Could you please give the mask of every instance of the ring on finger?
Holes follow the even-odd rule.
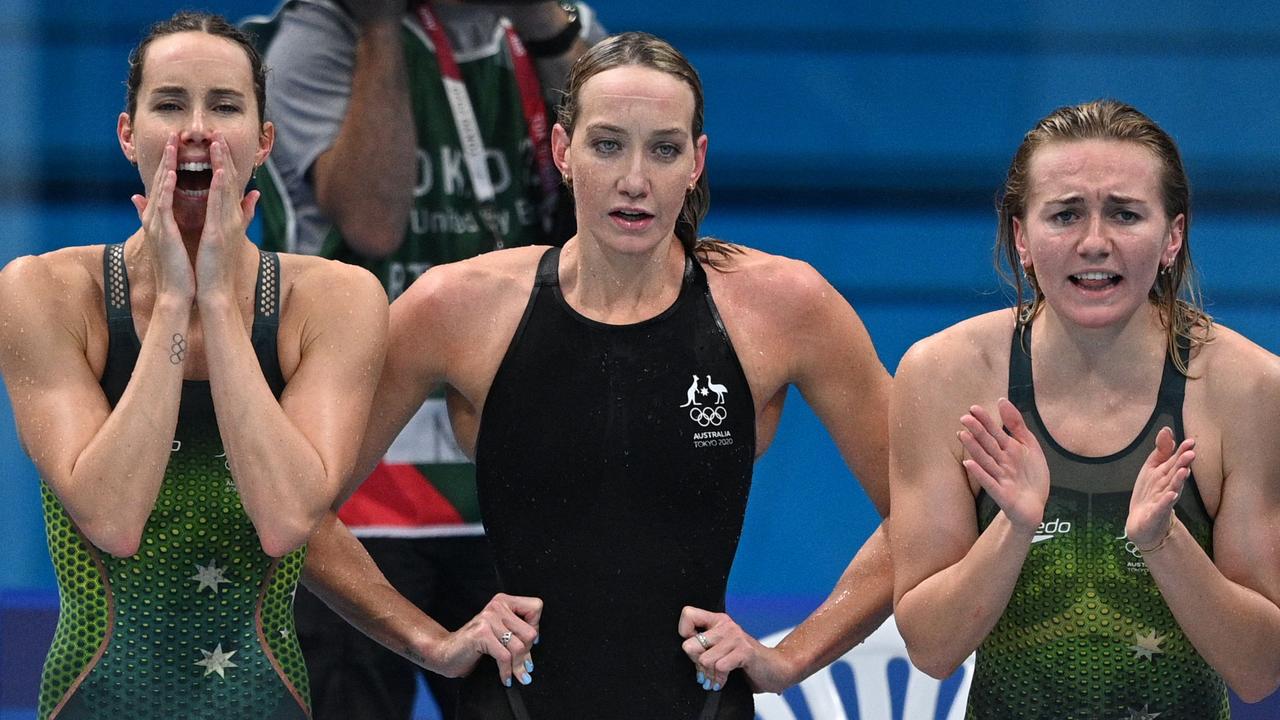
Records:
[[[695,634],[695,638],[703,650],[707,650],[711,648],[711,643],[706,636],[701,631]]]
[[[499,638],[499,643],[504,647],[509,644],[513,637],[513,632],[507,629]]]

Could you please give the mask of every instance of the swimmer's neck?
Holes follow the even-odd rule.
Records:
[[[645,252],[625,253],[612,250],[580,234],[569,240],[562,250],[559,269],[561,291],[566,301],[581,314],[599,321],[615,324],[639,322],[655,316],[666,310],[677,299],[682,283],[686,253],[674,235]]]
[[[1123,384],[1130,378],[1146,376],[1148,365],[1143,359],[1164,358],[1166,335],[1160,321],[1158,308],[1148,303],[1136,311],[1124,322],[1100,328],[1086,328],[1070,323],[1046,306],[1033,322],[1033,357],[1054,358],[1052,363],[1037,363],[1038,373],[1046,372],[1065,383],[1087,377],[1106,377],[1112,383]],[[1052,379],[1037,377],[1037,381]]]

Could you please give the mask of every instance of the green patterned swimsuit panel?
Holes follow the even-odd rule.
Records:
[[[308,718],[306,671],[293,627],[292,598],[303,564],[305,548],[277,559],[264,554],[255,530],[243,507],[223,451],[208,382],[185,382],[183,388],[177,428],[161,489],[135,555],[120,559],[99,550],[83,537],[50,487],[41,485],[46,530],[60,593],[60,616],[41,679],[38,718],[122,720]],[[110,355],[102,383],[113,406],[127,383],[137,351],[120,246],[107,247],[108,321],[113,322]],[[253,333],[269,384],[282,386],[274,353],[277,302],[272,297],[258,304]],[[277,293],[278,260],[264,252],[258,291]]]
[[[1224,720],[1231,716],[1225,683],[1195,650],[1169,609],[1135,545],[1126,538],[1125,527],[1133,483],[1161,428],[1169,425],[1179,442],[1183,437],[1182,410],[1185,377],[1167,359],[1155,408],[1145,427],[1124,449],[1105,457],[1081,457],[1060,446],[1049,433],[1035,403],[1028,328],[1021,342],[1015,336],[1010,365],[1010,400],[1019,408],[1046,455],[1052,483],[1043,518],[1008,604],[992,632],[978,648],[966,718],[974,720]],[[1175,508],[1176,515],[1211,558],[1213,525],[1192,476]],[[978,496],[979,528],[985,531],[1000,509],[985,491]]]

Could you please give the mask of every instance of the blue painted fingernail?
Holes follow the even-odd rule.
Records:
[[[712,686],[712,690],[717,692],[720,691],[722,687],[720,683],[716,683]]]
[[[536,636],[533,642],[534,646],[538,644],[540,640],[540,635]]]
[[[704,681],[702,685],[704,690],[710,690],[711,688],[711,681],[709,678],[705,680]]]
[[[697,684],[703,684],[705,677],[703,671],[699,670],[696,676],[696,680]]]
[[[507,687],[511,687],[512,686],[512,682],[510,677],[507,678],[503,680],[503,684]]]
[[[531,676],[527,673],[522,673],[519,677],[521,684],[526,685],[530,684],[532,680]]]
[[[524,666],[527,672],[532,672],[534,669],[534,664],[532,660],[527,657],[524,662]]]

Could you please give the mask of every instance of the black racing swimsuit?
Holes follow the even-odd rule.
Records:
[[[978,649],[967,717],[971,720],[1102,720],[1158,717],[1162,720],[1224,720],[1230,715],[1224,681],[1196,652],[1170,611],[1135,545],[1124,536],[1133,484],[1162,427],[1170,426],[1178,443],[1184,438],[1183,405],[1186,379],[1167,357],[1156,403],[1148,423],[1127,448],[1106,457],[1083,457],[1060,447],[1048,432],[1036,406],[1031,367],[1031,329],[1015,330],[1010,354],[1009,399],[1022,413],[1045,453],[1052,483],[1043,518],[1004,614]],[[1212,558],[1212,525],[1193,477],[1189,477],[1174,512]],[[984,491],[978,497],[979,528],[986,529],[1000,509]]]
[[[755,456],[755,414],[751,390],[709,292],[705,271],[693,258],[687,260],[680,296],[670,308],[652,319],[629,325],[608,325],[583,317],[565,302],[558,280],[559,248],[543,255],[529,304],[492,384],[483,409],[476,454],[481,511],[505,593],[540,597],[545,603],[531,686],[503,689],[492,661],[485,661],[463,684],[460,718],[534,720],[610,718],[644,720],[749,720],[755,714],[746,676],[734,671],[721,692],[704,691],[695,681],[696,668],[682,650],[676,624],[685,605],[722,612],[727,581],[740,536]]]

